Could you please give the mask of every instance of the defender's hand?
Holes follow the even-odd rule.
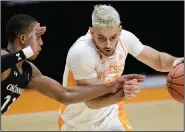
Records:
[[[131,98],[136,97],[137,94],[140,93],[140,88],[139,81],[138,83],[136,79],[132,79],[134,80],[125,81],[125,83],[123,87],[124,91],[123,96],[124,94],[125,98]]]
[[[127,82],[126,85],[127,88],[129,83],[131,86],[130,81],[133,82],[133,85],[138,85],[137,81],[138,82],[140,82],[144,81],[145,76],[144,75],[134,74],[127,74],[129,75],[124,75],[115,80],[113,83],[116,83],[116,87],[113,87],[113,92],[111,93],[114,93],[118,91],[120,89],[124,88],[125,86],[125,82]],[[134,83],[133,81],[134,79]]]
[[[46,27],[45,26],[41,27],[40,26],[39,22],[33,29],[33,31],[29,34],[28,39],[29,39],[28,42],[29,45],[32,49],[34,53],[34,54],[38,53],[39,48],[37,47],[40,46],[39,43],[40,42],[36,40],[38,40],[42,37],[40,36],[43,35],[46,31]]]

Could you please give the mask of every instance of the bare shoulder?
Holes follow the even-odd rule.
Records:
[[[9,75],[11,72],[11,68],[8,69],[2,73],[1,74],[1,81],[5,80]],[[1,55],[5,55],[10,53],[5,50],[1,50]]]
[[[32,68],[32,78],[38,75],[41,75],[42,74],[38,68],[31,62],[26,60],[31,66]]]
[[[10,53],[4,50],[1,50],[1,55],[9,54]]]

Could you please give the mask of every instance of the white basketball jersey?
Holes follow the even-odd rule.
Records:
[[[130,32],[123,29],[114,54],[112,57],[107,57],[100,53],[91,40],[91,37],[89,32],[84,36],[80,37],[72,46],[69,51],[67,56],[65,69],[63,77],[63,85],[70,88],[76,86],[75,80],[90,79],[98,77],[100,83],[102,84],[111,82],[121,76],[124,70],[125,62],[128,53],[133,54],[131,55],[135,56],[139,55],[143,48],[142,44],[136,36]],[[111,112],[114,107],[119,107],[115,104],[102,108],[98,109],[89,109],[85,103],[76,103],[78,104],[64,105],[62,104],[59,112],[63,120],[68,123],[74,125],[90,124],[102,119],[107,116]]]

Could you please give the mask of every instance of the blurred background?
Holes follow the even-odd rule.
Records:
[[[1,48],[6,48],[7,42],[5,27],[8,20],[15,14],[27,14],[34,17],[43,25],[47,26],[47,31],[43,38],[43,49],[37,60],[33,61],[43,74],[52,78],[62,83],[62,80],[66,57],[68,51],[71,46],[80,36],[85,35],[88,29],[91,25],[91,14],[95,4],[104,4],[111,5],[119,12],[123,26],[123,28],[135,34],[143,44],[150,46],[160,51],[166,52],[174,56],[180,57],[184,57],[184,1],[156,2],[135,1],[105,2],[61,2],[40,2],[22,1],[10,2],[1,2]],[[142,92],[136,98],[125,101],[125,107],[127,111],[129,119],[135,130],[183,130],[184,128],[183,111],[184,105],[173,100],[169,94],[165,86],[167,73],[161,73],[154,70],[140,62],[130,55],[128,55],[124,74],[133,73],[141,73],[146,75],[147,77],[146,81],[142,84],[143,88]],[[26,90],[23,94],[6,114],[2,119],[2,130],[58,130],[57,121],[57,112],[59,108],[59,103],[40,94],[32,90]],[[15,119],[21,121],[15,123]]]

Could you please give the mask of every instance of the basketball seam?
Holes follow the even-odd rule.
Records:
[[[174,71],[173,76],[174,76],[177,70],[182,66],[184,65],[182,65],[180,66]],[[171,76],[170,75],[170,77],[171,77]]]
[[[177,90],[171,87],[168,88],[171,90],[171,95],[174,95],[172,94],[172,90],[173,90],[177,93],[183,98],[184,98],[184,96],[180,94]]]
[[[180,76],[175,78],[174,77],[170,75],[171,78],[173,79],[177,79],[183,76],[185,75],[183,75]]]
[[[183,86],[185,85],[177,84],[172,82],[166,81],[169,83],[179,86]],[[170,86],[171,86],[171,85],[170,84]]]
[[[169,92],[173,99],[174,98],[175,100],[175,96],[173,95],[173,91],[171,90],[174,90],[179,96],[180,94],[180,97],[184,98],[184,96],[183,96],[175,89],[171,87],[173,85],[171,84],[177,85],[179,84],[172,83],[173,78],[174,80],[173,76],[174,76],[176,72],[181,66],[177,68],[174,72],[172,76],[171,75],[171,74],[168,75],[172,78],[170,78],[171,82],[167,81],[169,84],[170,82],[170,86],[168,88]],[[180,77],[181,77],[181,76],[180,75]],[[178,76],[178,78],[179,78],[179,77]],[[180,86],[181,86],[181,85],[180,84]],[[184,86],[184,85],[183,84],[183,86]]]
[[[169,92],[172,97],[173,99],[174,97],[172,93],[172,88],[170,87],[168,87]]]

